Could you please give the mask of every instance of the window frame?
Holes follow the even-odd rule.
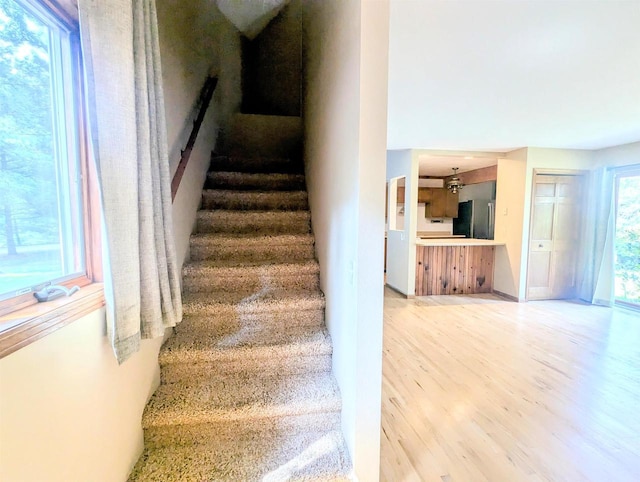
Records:
[[[0,358],[5,356],[88,313],[97,309],[104,305],[104,296],[101,282],[103,278],[101,252],[101,231],[99,194],[95,164],[91,158],[88,135],[82,58],[77,12],[70,11],[71,2],[67,1],[65,7],[52,0],[31,0],[46,9],[69,33],[71,64],[71,92],[73,93],[78,146],[78,166],[80,177],[80,190],[81,202],[79,213],[82,220],[85,266],[84,273],[60,282],[64,287],[78,286],[82,289],[71,297],[59,299],[50,302],[38,303],[31,291],[27,293],[0,301]]]
[[[631,165],[617,167],[613,169],[614,177],[614,204],[613,208],[614,216],[614,234],[613,238],[614,250],[613,277],[613,302],[614,306],[628,309],[636,311],[640,311],[640,304],[617,297],[615,285],[617,280],[617,275],[616,271],[617,265],[617,237],[618,225],[619,203],[619,197],[620,183],[621,179],[628,177],[636,177],[640,176],[640,164],[633,164]]]

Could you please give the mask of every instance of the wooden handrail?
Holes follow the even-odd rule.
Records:
[[[200,129],[212,98],[218,81],[217,77],[208,77],[201,91],[200,98],[200,108],[197,116],[194,122],[194,126],[187,143],[185,149],[181,151],[181,158],[178,166],[171,183],[171,188],[172,202],[175,198],[180,184],[188,163]]]

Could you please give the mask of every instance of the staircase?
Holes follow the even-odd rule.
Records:
[[[350,463],[340,430],[341,399],[331,371],[332,344],[324,325],[324,297],[319,288],[319,267],[315,257],[304,177],[301,164],[282,158],[213,157],[202,199],[202,210],[198,213],[196,234],[191,238],[191,262],[183,268],[184,320],[160,351],[161,383],[144,412],[145,451],[130,477],[130,481],[222,481],[349,480]]]

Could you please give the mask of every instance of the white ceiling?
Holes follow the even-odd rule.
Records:
[[[431,155],[419,155],[419,175],[424,176],[448,176],[453,174],[452,168],[456,167],[459,168],[458,173],[464,172],[490,166],[497,164],[497,158],[461,157],[453,156]]]
[[[580,0],[391,0],[389,74],[388,149],[414,148],[507,151],[524,146],[596,149],[640,140],[640,0]]]

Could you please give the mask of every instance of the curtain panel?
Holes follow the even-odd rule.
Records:
[[[615,225],[614,180],[611,169],[602,166],[591,173],[588,186],[587,207],[584,225],[582,232],[582,250],[579,265],[582,269],[578,293],[579,298],[590,303],[606,306],[612,306],[614,299],[614,247]]]
[[[118,362],[122,363],[139,349],[141,339],[162,336],[167,327],[175,326],[182,318],[179,278],[172,229],[170,175],[155,0],[79,0],[81,36],[88,104],[90,137],[100,185],[104,231],[105,294],[107,309],[107,331]]]

